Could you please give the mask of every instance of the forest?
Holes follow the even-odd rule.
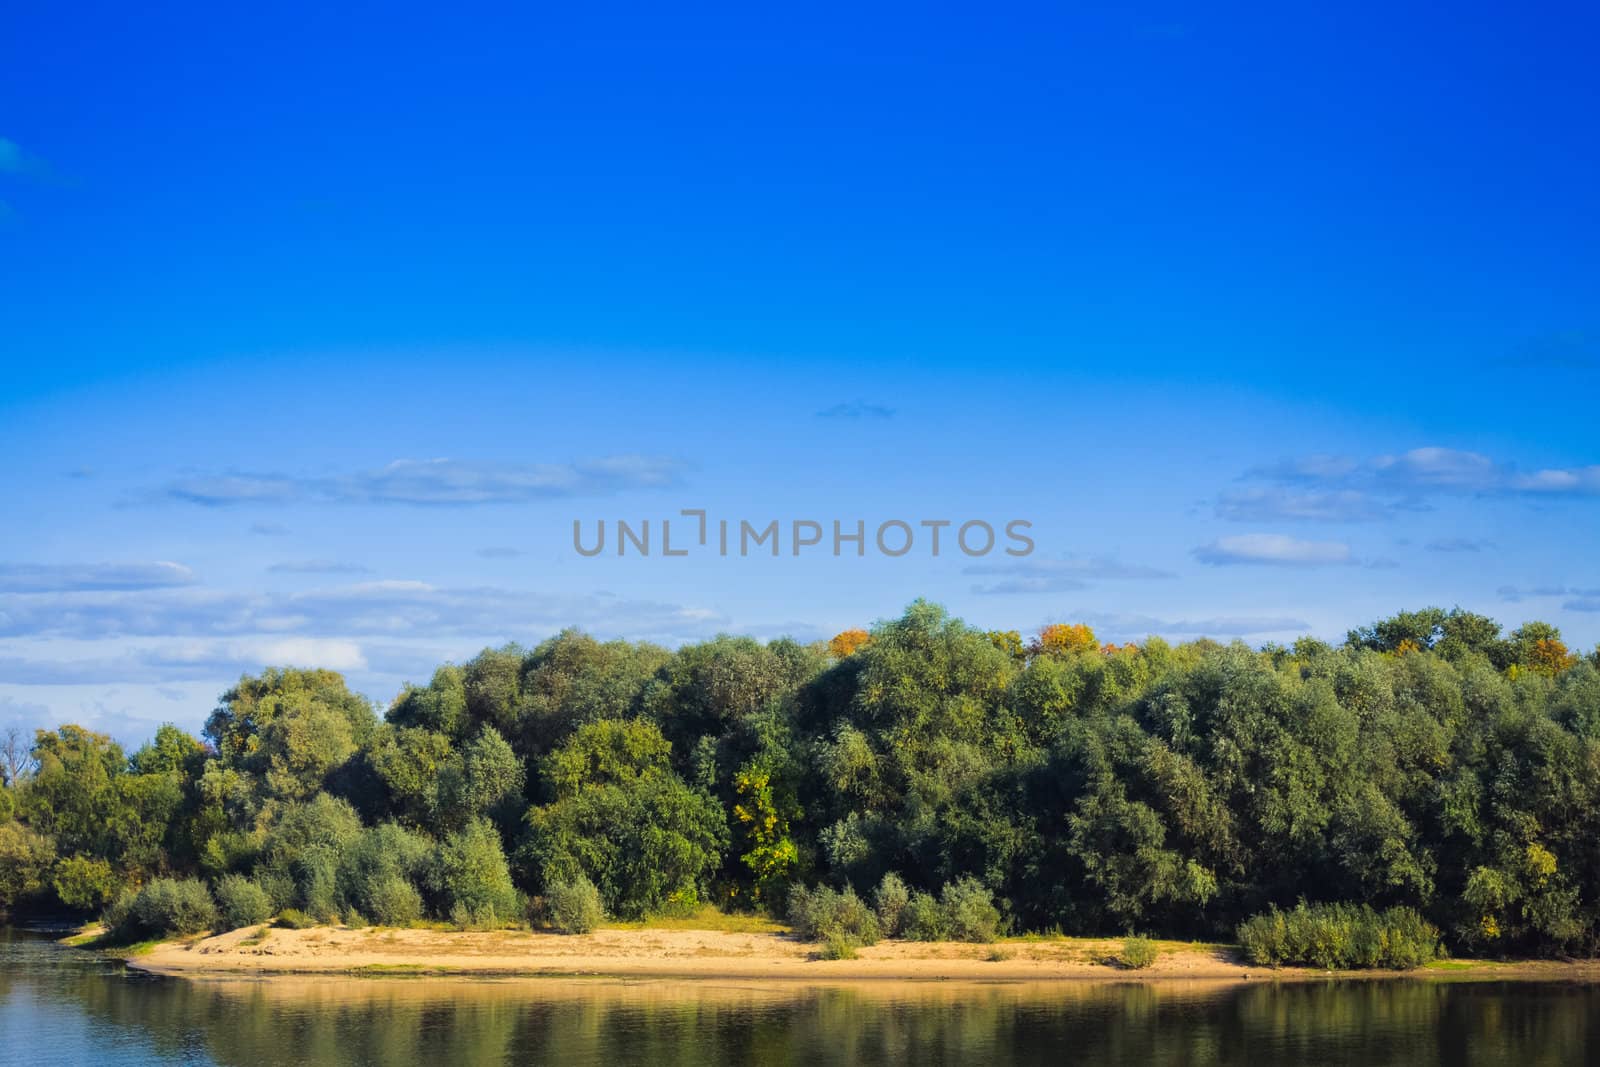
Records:
[[[990,910],[998,930],[1233,940],[1243,924],[1303,904],[1414,910],[1460,955],[1592,955],[1600,945],[1600,656],[1569,653],[1556,628],[1536,621],[1506,633],[1494,620],[1458,609],[1405,612],[1353,631],[1338,646],[1311,638],[1260,648],[1206,641],[1103,645],[1086,625],[1052,624],[1033,636],[974,628],[921,600],[898,617],[815,644],[725,636],[673,649],[564,631],[530,649],[510,644],[443,667],[380,709],[328,670],[268,669],[223,693],[198,739],[169,724],[135,752],[73,724],[11,743],[0,762],[0,911],[103,914],[116,926],[238,926],[280,915],[302,923],[505,925],[586,910],[624,920],[715,907],[792,914],[794,903],[901,895],[898,902]]]

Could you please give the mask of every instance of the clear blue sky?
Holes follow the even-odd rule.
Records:
[[[1600,90],[1594,7],[1180,5],[727,7],[280,6],[225,12],[216,6],[32,5],[0,15],[0,578],[0,724],[78,720],[133,740],[167,719],[195,729],[229,681],[270,662],[338,666],[375,699],[487,644],[536,641],[565,625],[672,644],[724,631],[814,638],[895,613],[920,594],[981,625],[1030,630],[1050,621],[1090,621],[1105,638],[1330,636],[1403,607],[1461,604],[1509,623],[1546,618],[1583,649],[1600,640],[1600,434],[1593,414],[1600,367]],[[580,558],[571,549],[572,520],[659,519],[696,506],[735,520],[1029,519],[1037,548],[1025,561],[995,557]]]

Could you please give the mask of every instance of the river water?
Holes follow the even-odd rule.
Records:
[[[177,1064],[268,1065],[549,1063],[558,1065],[773,1064],[1091,1064],[1097,1067],[1235,1064],[1515,1064],[1519,1067],[1600,1062],[1600,986],[1572,983],[1384,981],[1251,982],[859,983],[816,988],[776,982],[572,979],[284,978],[257,980],[195,980],[150,976],[89,953],[59,948],[44,934],[0,929],[0,1064]]]

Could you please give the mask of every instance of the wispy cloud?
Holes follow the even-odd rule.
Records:
[[[302,561],[286,561],[273,564],[267,568],[269,572],[276,573],[318,575],[333,575],[344,574],[348,575],[370,573],[370,568],[354,563],[324,560],[306,560]]]
[[[1383,519],[1393,514],[1393,507],[1357,490],[1299,491],[1276,486],[1251,488],[1221,493],[1216,504],[1216,515],[1226,520],[1242,522],[1267,522],[1281,520],[1356,522]]]
[[[0,137],[0,174],[23,174],[40,170],[43,166],[43,161],[36,156],[24,151],[16,142],[4,137]]]
[[[604,494],[627,489],[668,487],[679,484],[685,465],[675,458],[629,454],[562,463],[528,464],[479,464],[448,459],[398,460],[379,469],[325,477],[301,477],[275,473],[231,472],[185,476],[162,487],[152,496],[210,507],[256,504],[273,505],[304,501],[350,504],[393,504],[444,507],[523,502],[536,499]]]
[[[262,635],[338,637],[501,635],[501,639],[538,637],[565,626],[575,625],[626,633],[633,638],[674,641],[728,624],[719,612],[677,604],[601,596],[550,594],[494,587],[442,588],[421,582],[385,580],[349,584],[298,592],[222,592],[203,589],[0,595],[0,637],[53,637],[88,640],[118,637],[212,637]]]
[[[1430,497],[1454,495],[1546,498],[1600,496],[1600,465],[1529,469],[1470,451],[1431,446],[1360,460],[1348,456],[1312,455],[1255,468],[1242,475],[1240,481],[1256,484],[1220,493],[1215,506],[1218,517],[1234,521],[1263,522],[1281,520],[1352,522],[1388,518],[1404,510],[1428,510]]]
[[[1575,598],[1568,604],[1600,597],[1600,588],[1578,588],[1562,585],[1548,585],[1529,587],[1518,587],[1504,584],[1497,589],[1497,594],[1502,601],[1514,603],[1527,599],[1547,599],[1563,597]],[[1585,608],[1577,608],[1573,610],[1592,610]]]
[[[1238,565],[1265,565],[1303,567],[1350,564],[1355,562],[1348,544],[1335,541],[1310,541],[1277,534],[1260,533],[1223,537],[1193,550],[1193,555],[1201,562],[1215,566]]]
[[[1433,540],[1424,546],[1426,551],[1437,553],[1478,553],[1492,549],[1496,546],[1492,541],[1481,539],[1473,539],[1456,537]]]
[[[1172,578],[1172,573],[1154,568],[1122,562],[1109,557],[1097,556],[1079,556],[1053,560],[1028,560],[1011,563],[975,564],[965,567],[962,573],[974,576],[992,576],[1001,580],[973,585],[972,592],[981,595],[1005,595],[1069,592],[1087,589],[1094,580],[1139,580]]]
[[[837,403],[816,413],[818,418],[852,419],[891,419],[896,413],[894,409],[881,404],[858,401]]]
[[[190,568],[171,562],[114,564],[44,564],[0,563],[0,593],[34,593],[155,589],[192,585],[196,579]]]
[[[289,532],[288,528],[278,523],[266,522],[256,522],[251,524],[249,531],[252,535],[276,537],[287,536]]]

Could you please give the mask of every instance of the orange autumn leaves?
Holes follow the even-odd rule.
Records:
[[[1123,652],[1138,652],[1138,646],[1130,642],[1121,646],[1111,643],[1102,645],[1091,628],[1087,625],[1058,623],[1045,626],[1026,646],[1026,654],[1030,656],[1047,655],[1060,655],[1098,651],[1107,655]],[[836,658],[843,659],[872,644],[872,635],[864,629],[848,629],[834,636],[828,643],[829,652]],[[1015,640],[1013,632],[1000,635]],[[1005,648],[1010,643],[997,640]]]

